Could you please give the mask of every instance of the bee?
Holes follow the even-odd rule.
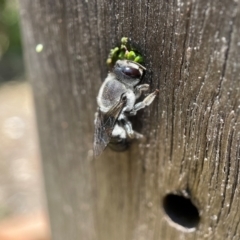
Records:
[[[108,145],[114,150],[121,151],[119,150],[124,150],[129,142],[134,139],[142,139],[143,135],[133,130],[131,122],[128,119],[129,116],[134,116],[140,110],[151,104],[154,100],[159,91],[157,89],[146,97],[141,101],[136,103],[136,100],[139,99],[143,92],[146,92],[149,88],[149,84],[139,84],[146,70],[141,64],[128,60],[118,60],[115,64],[112,71],[108,73],[108,75],[100,88],[97,98],[98,109],[95,115],[94,149],[94,157],[99,156]]]

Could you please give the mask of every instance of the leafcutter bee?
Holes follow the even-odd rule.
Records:
[[[146,69],[138,63],[128,60],[118,60],[115,64],[112,71],[108,75],[100,88],[97,98],[98,109],[95,115],[94,151],[94,156],[99,156],[108,145],[115,150],[123,150],[128,142],[134,139],[140,139],[144,136],[133,130],[131,122],[128,120],[128,116],[133,116],[140,110],[151,104],[155,98],[159,90],[156,90],[150,94],[141,101],[136,103],[136,101],[143,93],[149,89],[149,84],[139,84],[141,81],[144,73]]]

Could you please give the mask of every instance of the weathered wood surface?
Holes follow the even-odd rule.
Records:
[[[23,35],[28,73],[34,90],[47,195],[53,238],[55,240],[69,239],[100,240],[215,239],[240,239],[240,193],[239,189],[240,175],[240,31],[240,1],[220,0],[165,1],[161,0],[133,1],[87,0],[83,1],[53,0],[20,0]],[[96,107],[96,96],[102,81],[108,72],[105,62],[109,50],[119,42],[122,36],[130,37],[143,53],[148,71],[144,81],[151,84],[151,90],[158,88],[161,92],[154,104],[140,114],[136,124],[148,140],[145,144],[134,144],[128,152],[118,153],[107,150],[98,161],[92,159],[93,120]],[[195,231],[185,232],[170,225],[162,206],[163,198],[167,193],[186,192],[200,212],[200,222]],[[39,54],[35,50],[36,44],[43,44],[43,50]]]

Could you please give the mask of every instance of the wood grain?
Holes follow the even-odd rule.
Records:
[[[238,0],[210,1],[205,0],[179,1],[148,0],[144,1],[62,0],[24,0],[20,1],[23,38],[28,73],[34,92],[46,187],[53,239],[115,240],[220,239],[240,239],[240,193],[239,189],[240,129],[240,8]],[[105,62],[109,50],[119,42],[122,36],[129,37],[143,54],[148,72],[145,77],[145,82],[151,84],[151,91],[157,88],[161,91],[154,104],[140,114],[135,123],[147,139],[147,143],[134,143],[127,152],[117,153],[107,150],[98,161],[92,158],[93,123],[96,106],[96,96],[102,81],[107,76],[107,68]],[[201,219],[195,231],[187,232],[172,226],[168,221],[162,206],[163,197],[170,193],[175,193],[189,197],[199,211]],[[43,45],[43,52],[37,53],[34,48],[39,44]]]

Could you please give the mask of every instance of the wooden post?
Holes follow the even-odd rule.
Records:
[[[34,92],[47,196],[53,240],[157,240],[192,239],[196,240],[209,239],[240,239],[240,163],[240,5],[238,0],[203,0],[181,1],[147,0],[143,1],[79,0],[74,1],[62,0],[20,0],[23,39],[28,73]],[[93,160],[92,147],[97,92],[107,73],[106,60],[109,49],[115,46],[123,36],[129,37],[144,55],[147,71],[145,82],[151,84],[151,90],[158,88],[160,93],[156,101],[138,116],[135,124],[147,139],[146,143],[134,143],[127,152],[117,153],[107,149],[98,160]]]

